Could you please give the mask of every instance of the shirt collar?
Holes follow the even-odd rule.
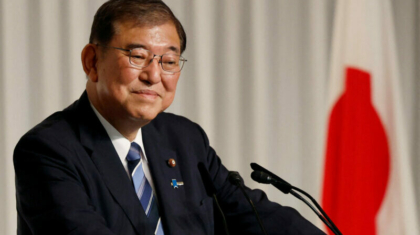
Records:
[[[131,144],[131,142],[126,138],[102,116],[92,104],[90,101],[89,101],[92,108],[94,112],[105,129],[118,155],[122,162],[124,162],[129,151]],[[143,151],[143,155],[146,161],[147,161],[146,154],[145,156],[145,151],[142,138],[142,134],[141,127],[138,131],[136,136],[133,142],[135,142],[140,145]]]

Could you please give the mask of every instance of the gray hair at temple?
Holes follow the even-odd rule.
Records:
[[[170,9],[164,2],[156,0],[109,0],[102,5],[95,14],[90,36],[89,43],[98,43],[106,45],[111,41],[116,31],[115,22],[133,21],[136,26],[156,26],[164,24],[168,22],[172,22],[176,28],[180,41],[180,45],[181,53],[185,51],[186,47],[186,34],[181,24]]]

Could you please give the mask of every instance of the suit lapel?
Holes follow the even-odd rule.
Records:
[[[171,185],[172,178],[178,181],[183,181],[181,171],[179,164],[174,167],[170,167],[167,163],[170,158],[174,159],[177,163],[179,162],[177,158],[176,151],[168,147],[166,143],[161,140],[166,138],[161,138],[158,132],[152,123],[151,123],[142,128],[143,143],[145,147],[146,155],[149,161],[149,165],[157,195],[159,205],[160,215],[162,218],[164,229],[165,231],[177,231],[177,234],[182,234],[182,228],[171,222],[171,217],[175,215],[173,212],[182,209],[182,198],[186,198],[185,193],[182,186],[175,190]],[[172,234],[168,232],[167,234]]]
[[[80,124],[79,129],[81,142],[85,148],[91,152],[91,158],[98,170],[113,197],[121,207],[139,234],[153,234],[153,230],[146,225],[147,217],[143,212],[141,205],[134,191],[130,180],[127,175],[115,149],[106,132],[90,106],[86,92],[85,92],[80,99],[77,106],[78,112],[76,112],[80,117]]]

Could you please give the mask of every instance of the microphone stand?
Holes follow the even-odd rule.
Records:
[[[250,204],[256,217],[260,227],[264,234],[267,235],[267,233],[264,227],[257,211],[252,201],[249,197],[244,188],[242,184],[242,179],[238,172],[232,171],[230,171],[228,177],[229,181],[233,184],[239,187],[242,192],[245,196],[247,200]]]
[[[202,178],[207,194],[214,199],[220,214],[222,218],[224,228],[226,235],[229,235],[229,231],[226,219],[222,209],[218,201],[216,194],[216,190],[212,180],[211,179],[210,175],[205,166],[204,163],[200,162],[198,164],[198,169]]]
[[[255,171],[251,175],[252,179],[260,183],[267,183],[271,184],[277,188],[281,191],[286,194],[290,193],[297,198],[301,200],[313,210],[317,215],[334,233],[338,235],[343,235],[342,234],[318,203],[316,201],[314,198],[304,191],[290,184],[273,173],[269,171],[261,166],[255,163],[251,163],[251,168]],[[321,213],[321,214],[307,201],[297,193],[293,189],[303,194],[309,198],[315,205]],[[263,181],[263,174],[268,179]]]

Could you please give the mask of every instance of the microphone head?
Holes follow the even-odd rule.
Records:
[[[273,180],[289,185],[290,185],[289,183],[276,175],[270,171],[265,168],[261,166],[256,163],[251,163],[251,168],[255,171],[260,171],[265,173],[269,175],[272,179]]]
[[[270,184],[277,188],[284,193],[287,194],[292,190],[292,185],[280,179],[280,180],[275,179],[277,178],[272,178],[268,173],[261,171],[255,171],[251,174],[251,178],[255,181],[259,183]]]
[[[259,165],[256,163],[251,163],[250,165],[253,170],[256,171],[261,171],[265,168],[263,168]]]
[[[260,171],[255,171],[251,173],[251,178],[255,181],[259,183],[269,184],[275,182],[267,173]]]
[[[229,181],[233,184],[236,185],[240,184],[242,182],[242,178],[238,172],[234,171],[229,171],[228,176]]]
[[[255,171],[259,171],[267,173],[269,175],[275,176],[274,175],[274,174],[265,168],[256,163],[251,163],[250,165],[253,170]]]

